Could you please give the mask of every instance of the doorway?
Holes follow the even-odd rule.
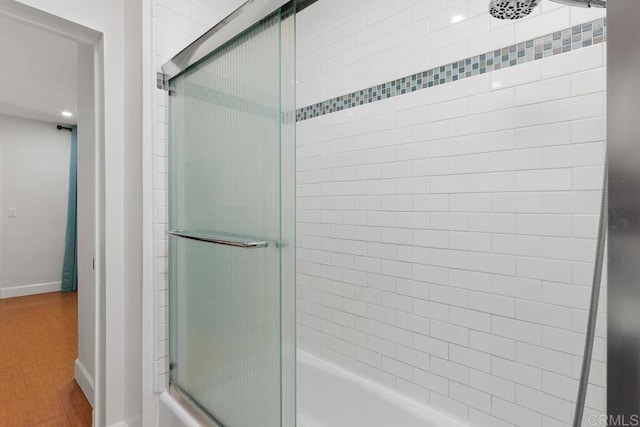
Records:
[[[3,411],[0,415],[0,424],[33,425],[43,422],[55,422],[61,425],[90,425],[93,421],[92,409],[99,395],[99,344],[96,337],[99,302],[96,259],[101,252],[99,220],[101,141],[99,121],[101,34],[13,2],[2,2],[0,6],[0,31],[8,32],[1,38],[7,45],[1,60],[7,73],[0,99],[0,118],[4,135],[0,144],[9,148],[3,158],[1,195],[0,260],[0,318],[5,319],[1,347],[8,353],[2,371],[15,387],[2,388]],[[62,274],[62,264],[70,259],[72,266]],[[63,276],[78,277],[64,284]]]

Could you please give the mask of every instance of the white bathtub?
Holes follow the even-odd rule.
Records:
[[[297,356],[297,427],[468,427],[463,424],[403,396],[393,391],[354,374],[298,349]],[[181,405],[175,398],[164,392],[159,401],[159,427],[195,427],[200,425]]]
[[[401,395],[385,387],[381,386],[303,351],[298,350],[297,388],[298,392],[297,411],[297,427],[465,427],[465,425]]]

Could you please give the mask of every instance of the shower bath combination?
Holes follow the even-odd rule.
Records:
[[[493,17],[500,19],[514,20],[522,18],[529,15],[541,2],[541,0],[492,0],[489,6],[490,12]],[[588,8],[606,8],[606,0],[551,0],[551,1],[569,6]]]
[[[295,15],[313,0],[248,0],[236,11],[163,66],[162,87],[168,92],[170,124],[169,156],[169,241],[168,274],[169,390],[164,404],[169,411],[175,404],[207,426],[247,426],[264,425],[288,427],[318,425],[315,415],[332,426],[400,425],[404,427],[460,425],[444,415],[394,394],[392,390],[337,369],[331,370],[296,347],[296,193],[296,120],[282,120],[295,115]],[[594,339],[607,221],[607,192],[602,193],[597,251],[581,379],[572,426],[581,426]],[[491,15],[501,19],[520,19],[530,14],[543,0],[491,0]],[[605,0],[550,0],[560,4],[584,7],[605,7]],[[349,386],[358,399],[342,405]],[[428,355],[428,363],[449,363],[436,355]],[[413,375],[422,367],[405,364]],[[406,338],[409,329],[394,328]],[[167,418],[160,426],[175,425]]]

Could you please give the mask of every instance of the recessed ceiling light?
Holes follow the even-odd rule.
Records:
[[[451,17],[451,23],[453,24],[461,22],[465,20],[466,18],[464,15],[460,14],[456,14]]]
[[[70,112],[68,111],[64,111],[60,114],[62,114],[62,116],[67,117],[71,117],[74,115]]]

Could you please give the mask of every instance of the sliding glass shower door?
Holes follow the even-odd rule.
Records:
[[[294,140],[295,136],[294,63],[294,12],[277,11],[220,48],[170,81],[170,305],[170,380],[172,389],[190,401],[214,422],[224,427],[295,426],[294,241]]]

